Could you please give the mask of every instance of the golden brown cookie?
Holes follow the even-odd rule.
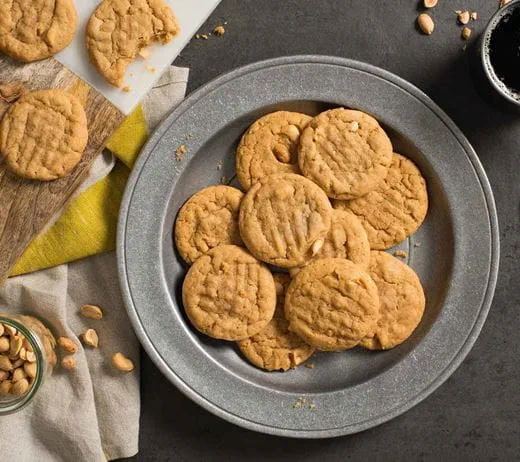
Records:
[[[329,197],[337,199],[351,199],[362,196],[375,188],[385,178],[392,159],[392,145],[389,138],[374,118],[362,112],[338,108],[321,113],[315,117],[304,130],[301,137],[298,158],[299,166],[303,174],[321,187]]]
[[[335,209],[350,210],[359,218],[367,232],[371,248],[382,250],[390,248],[401,242],[416,231],[424,220],[428,209],[428,196],[426,182],[421,173],[414,163],[402,155],[394,153],[391,166],[387,176],[377,188],[363,197],[349,201],[334,201]]]
[[[387,253],[379,251],[372,251],[369,272],[377,286],[381,303],[380,310],[380,317],[374,330],[360,342],[361,346],[373,350],[384,350],[392,348],[404,342],[413,332],[419,324],[423,315],[425,307],[425,296],[420,280],[414,271],[408,266],[396,258]]]
[[[272,174],[281,173],[299,173],[297,157],[297,150],[300,134],[312,118],[307,115],[295,112],[279,111],[264,116],[252,124],[243,136],[237,149],[236,158],[236,172],[241,185],[246,191],[260,179]]]
[[[278,370],[286,371],[297,366],[307,360],[313,353],[315,349],[311,346],[307,344],[299,337],[295,334],[289,331],[289,324],[285,318],[284,309],[285,293],[290,282],[290,276],[284,273],[275,273],[273,275],[276,287],[277,301],[275,315],[269,324],[261,331],[257,334],[247,339],[239,341],[238,345],[241,351],[248,360],[254,365],[258,367],[269,371]]]
[[[207,254],[202,256],[190,267],[183,285],[183,302],[185,310],[192,324],[200,331],[214,338],[233,341],[240,340],[253,336],[265,328],[273,317],[276,304],[276,290],[273,277],[268,269],[244,249],[233,245],[223,245],[210,250]]]
[[[92,62],[106,81],[117,87],[123,87],[126,68],[136,57],[141,50],[153,43],[160,42],[165,44],[171,41],[173,37],[179,33],[180,28],[170,7],[162,0],[103,0],[91,17],[87,26],[86,39],[87,49]]]
[[[72,0],[1,0],[0,5],[0,51],[20,61],[29,62],[40,60],[54,55],[68,46],[74,37],[77,25],[77,14]]]
[[[368,268],[370,257],[370,247],[366,232],[358,218],[351,211],[338,210],[334,210],[332,216],[332,221],[331,226],[324,240],[322,241],[317,241],[309,251],[311,254],[308,260],[323,258],[345,258],[360,266],[364,269]],[[295,268],[290,270],[291,276],[295,276],[301,268]]]
[[[369,333],[373,331],[379,316],[379,298],[376,285],[369,275],[357,265],[346,259],[328,258],[313,261],[299,272],[291,282],[286,294],[285,313],[291,329],[306,342],[320,350],[339,351],[354,347]]]
[[[0,152],[4,157],[7,167],[14,173],[23,178],[47,181],[63,177],[67,174],[77,165],[81,158],[88,141],[88,135],[86,114],[79,100],[74,96],[62,90],[54,89],[38,91],[24,95],[15,103],[11,106],[4,116],[0,124]]]
[[[292,174],[277,174],[265,178],[256,183],[246,194],[242,202],[239,217],[239,226],[242,239],[253,255],[262,261],[286,268],[301,266],[309,257],[308,251],[317,240],[323,240],[330,226],[332,212],[332,208],[327,197],[321,189],[311,181],[300,175]]]
[[[211,249],[218,246],[227,244],[242,245],[238,224],[238,215],[243,193],[238,189],[228,186],[219,185],[206,188],[193,195],[184,205],[178,214],[175,226],[175,240],[177,248],[182,258],[189,264],[193,263],[196,259],[205,254]]]

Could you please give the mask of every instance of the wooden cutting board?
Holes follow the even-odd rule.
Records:
[[[102,95],[71,72],[56,60],[52,59],[30,64],[19,64],[8,58],[0,57],[0,85],[15,82],[23,82],[28,91],[50,88],[58,88],[63,89],[77,96],[83,104],[87,115],[89,134],[88,144],[81,161],[73,171],[64,178],[50,182],[31,181],[16,177],[6,170],[0,158],[0,284],[6,279],[11,269],[32,240],[37,235],[62,207],[86,177],[94,160],[102,151],[109,137],[124,119],[124,115]],[[0,119],[10,105],[6,100],[0,99]]]

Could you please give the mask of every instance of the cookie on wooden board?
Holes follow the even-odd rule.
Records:
[[[196,259],[205,254],[214,247],[227,244],[242,245],[238,224],[238,215],[243,193],[239,190],[229,186],[220,185],[206,188],[193,195],[183,206],[177,216],[175,227],[175,240],[177,248],[182,258],[189,264],[193,263]]]
[[[275,315],[268,325],[260,332],[249,338],[238,342],[238,346],[245,357],[254,365],[258,367],[269,371],[278,370],[286,371],[296,367],[308,359],[315,351],[314,347],[307,344],[299,337],[294,333],[289,330],[289,324],[285,317],[284,309],[285,293],[290,282],[290,276],[285,273],[275,273],[273,275],[276,287],[277,301]]]
[[[359,345],[372,350],[386,350],[397,346],[409,338],[421,321],[425,308],[425,295],[420,281],[414,270],[398,259],[385,252],[372,250],[369,273],[377,286],[381,303],[380,308],[380,315],[374,330],[361,341]]]
[[[0,152],[4,158],[9,170],[20,177],[45,181],[55,180],[68,174],[79,162],[86,147],[88,139],[87,119],[84,108],[75,96],[62,90],[56,89],[49,89],[25,94],[12,105],[4,116],[0,124]]]
[[[292,330],[306,342],[320,350],[331,351],[340,351],[354,347],[374,329],[379,318],[380,301],[376,284],[362,268],[348,260],[337,258],[327,258],[312,261],[293,278],[286,293],[285,306],[286,317]]]
[[[162,0],[103,0],[94,12],[87,25],[86,38],[87,48],[91,61],[107,82],[117,87],[123,87],[126,69],[142,49],[153,43],[159,42],[165,44],[171,41],[174,36],[178,35],[180,28],[170,7]]]
[[[297,150],[301,133],[312,118],[307,115],[295,112],[279,111],[264,116],[253,123],[242,137],[236,152],[236,170],[238,179],[241,185],[246,191],[255,183],[266,176],[278,173],[299,173]]]
[[[267,268],[244,249],[233,245],[224,245],[215,248],[196,260],[189,270],[183,284],[182,294],[185,311],[192,324],[201,332],[213,338],[235,341],[251,337],[265,328],[273,317],[276,305],[276,290],[273,276]]]
[[[337,108],[322,113],[312,119],[301,135],[298,158],[299,167],[302,173],[321,187],[331,198],[347,200],[362,196],[374,189],[385,178],[392,159],[392,143],[377,121],[372,117],[362,112],[343,108]]]
[[[315,184],[301,175],[293,174],[275,174],[267,177],[254,184],[244,197],[241,205],[239,217],[239,226],[242,239],[252,254],[262,261],[286,268],[301,266],[310,258],[308,251],[317,240],[323,240],[331,225],[332,208],[328,199],[324,192]]]
[[[401,155],[394,152],[391,165],[385,179],[379,184],[377,188],[361,198],[349,201],[334,201],[335,209],[349,210],[359,218],[367,232],[369,241],[372,249],[384,250],[398,244],[417,231],[425,219],[428,208],[428,196],[426,182],[420,171],[412,161]]]
[[[20,61],[31,62],[47,58],[56,54],[68,46],[74,38],[77,26],[77,14],[73,0],[3,0],[0,4],[0,51]]]

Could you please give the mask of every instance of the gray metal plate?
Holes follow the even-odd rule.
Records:
[[[265,433],[304,438],[330,437],[358,432],[391,419],[421,401],[447,379],[466,356],[477,337],[488,313],[496,282],[499,256],[499,238],[495,206],[489,183],[475,152],[455,124],[421,91],[396,76],[369,65],[341,58],[301,56],[270,60],[240,68],[213,81],[187,98],[163,123],[145,147],[129,179],[120,214],[118,237],[118,261],[122,291],[131,321],[142,344],[157,366],[181,391],[208,410],[236,424]],[[234,175],[234,151],[241,134],[257,117],[280,108],[314,114],[333,106],[346,106],[372,113],[390,134],[396,150],[415,160],[427,178],[431,205],[425,224],[403,247],[410,251],[409,262],[423,282],[427,299],[426,315],[410,340],[388,352],[370,352],[359,349],[341,353],[317,353],[313,359],[315,369],[302,367],[286,373],[266,373],[246,363],[232,343],[214,341],[195,332],[185,318],[181,301],[181,287],[186,268],[174,249],[172,231],[176,213],[185,200],[197,190]],[[190,150],[181,163],[175,160],[175,147],[184,144]],[[302,397],[315,406],[293,407]]]

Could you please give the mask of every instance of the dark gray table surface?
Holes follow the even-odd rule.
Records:
[[[361,60],[384,68],[411,82],[424,91],[451,116],[472,143],[484,166],[493,188],[498,209],[501,241],[501,261],[499,279],[493,305],[480,337],[466,360],[444,385],[418,406],[392,421],[357,435],[327,440],[291,440],[253,433],[230,424],[210,414],[187,399],[162,376],[143,352],[142,357],[142,408],[139,455],[129,460],[172,461],[284,460],[290,458],[301,461],[320,460],[507,461],[520,460],[520,333],[520,270],[517,260],[520,256],[520,115],[507,114],[485,103],[474,88],[469,67],[469,49],[464,50],[454,10],[467,8],[478,12],[480,18],[470,26],[474,29],[471,41],[475,40],[497,7],[498,0],[440,1],[432,13],[436,27],[431,37],[420,35],[414,26],[419,3],[413,0],[283,0],[224,0],[200,31],[205,32],[227,20],[225,37],[192,41],[174,64],[190,67],[189,93],[216,76],[239,66],[267,58],[295,54],[329,54]]]

